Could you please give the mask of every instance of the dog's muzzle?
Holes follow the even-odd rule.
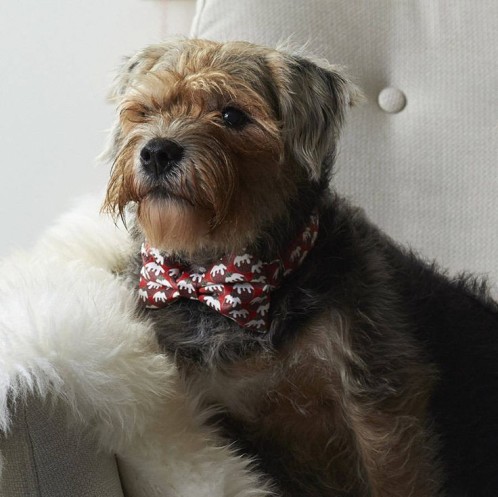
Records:
[[[184,155],[184,148],[176,142],[163,138],[154,138],[147,143],[142,149],[140,153],[140,162],[143,169],[146,173],[156,179],[158,179],[166,174],[172,167],[180,162]]]

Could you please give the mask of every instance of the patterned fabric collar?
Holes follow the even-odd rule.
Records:
[[[300,266],[315,243],[318,233],[319,222],[318,215],[315,211],[310,217],[308,223],[292,242],[280,259],[264,262],[250,254],[224,256],[211,267],[186,266],[144,242],[141,252],[143,263],[140,275],[139,298],[147,308],[154,309],[165,307],[171,302],[181,298],[198,300],[247,329],[259,332],[266,332],[270,325],[269,314],[272,291],[280,286],[283,279]]]

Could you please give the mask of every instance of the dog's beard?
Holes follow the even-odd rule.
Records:
[[[135,174],[134,189],[131,193],[138,203],[137,220],[146,238],[153,246],[188,257],[200,252],[204,255],[208,252],[216,254],[225,250],[227,231],[230,225],[230,209],[236,189],[236,179],[231,162],[221,153],[211,155],[205,152],[201,156],[196,154],[176,165],[164,177],[152,181],[139,172]]]
[[[199,241],[207,238],[209,234],[212,215],[208,210],[197,208],[188,202],[180,198],[166,195],[158,195],[153,193],[146,196],[139,203],[137,215],[140,225],[147,239],[153,246],[176,252],[188,252],[193,248],[199,246]]]

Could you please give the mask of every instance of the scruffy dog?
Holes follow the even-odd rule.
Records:
[[[274,479],[283,496],[426,497],[439,495],[469,497],[498,495],[498,309],[483,284],[465,276],[452,280],[392,241],[329,187],[339,132],[347,108],[354,103],[359,92],[336,68],[298,56],[242,42],[219,43],[184,39],[147,48],[128,60],[120,73],[114,93],[119,112],[108,155],[113,167],[104,208],[128,218],[138,244],[127,274],[140,303],[138,313],[153,322],[160,345],[174,356],[191,395],[224,409],[216,421],[241,450],[257,457],[261,468]]]

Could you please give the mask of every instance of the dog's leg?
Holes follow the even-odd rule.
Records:
[[[333,368],[337,391],[341,400],[339,404],[344,425],[348,427],[353,437],[355,449],[372,497],[434,497],[438,495],[442,479],[437,461],[435,442],[426,423],[428,402],[434,378],[434,372],[431,366],[420,362],[417,348],[407,337],[405,343],[399,344],[400,336],[392,335],[398,346],[389,346],[390,334],[388,329],[383,331],[381,349],[398,351],[397,355],[378,354],[379,362],[364,359],[365,349],[371,359],[375,354],[374,346],[370,340],[367,347],[363,347],[358,338],[360,331],[349,326],[347,318],[337,318],[329,323],[334,332],[321,335],[322,350],[329,350],[324,357]]]
[[[417,350],[409,340],[401,344],[397,335],[398,347],[388,347],[389,331],[382,333],[380,348],[396,351],[393,355],[376,353],[378,345],[371,340],[361,341],[363,331],[357,325],[353,327],[347,317],[338,313],[324,312],[287,350],[283,349],[277,364],[283,373],[272,373],[277,380],[271,397],[272,403],[265,413],[272,412],[259,420],[253,430],[272,435],[259,438],[257,442],[263,449],[268,447],[284,455],[279,459],[266,461],[278,474],[288,470],[286,466],[293,465],[293,471],[289,472],[299,485],[302,481],[302,490],[296,493],[290,488],[289,495],[329,495],[326,490],[332,488],[341,489],[342,494],[369,497],[438,497],[442,479],[437,462],[435,442],[425,422],[434,372],[431,366],[420,362],[417,355]],[[285,453],[293,455],[286,462]],[[321,475],[322,480],[314,479],[314,475]]]
[[[372,497],[436,497],[439,493],[440,475],[435,461],[434,452],[426,432],[417,419],[410,416],[392,416],[377,412],[373,413],[371,408],[366,409],[356,405],[355,409],[356,413],[350,417],[363,467],[368,479]]]

